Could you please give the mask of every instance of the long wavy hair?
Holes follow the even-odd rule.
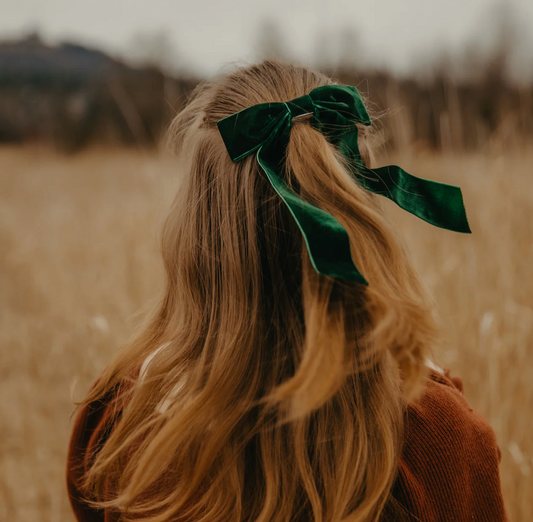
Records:
[[[374,197],[356,182],[336,148],[304,120],[292,127],[286,159],[286,181],[305,199],[335,216],[349,234],[353,259],[369,283],[368,287],[320,275],[312,267],[300,230],[252,156],[233,164],[216,127],[217,120],[257,103],[286,101],[307,94],[316,87],[333,83],[327,76],[299,67],[269,60],[207,81],[197,87],[184,110],[172,122],[169,134],[185,176],[165,223],[162,236],[162,253],[166,275],[165,293],[137,335],[123,347],[86,398],[86,404],[111,394],[118,416],[105,443],[96,454],[85,480],[87,496],[98,505],[119,511],[125,520],[197,522],[377,521],[393,500],[391,493],[401,452],[404,408],[420,389],[426,372],[424,361],[437,335],[433,305]],[[369,139],[362,127],[359,144],[366,162],[371,161]]]

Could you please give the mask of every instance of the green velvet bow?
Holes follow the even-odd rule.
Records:
[[[365,166],[358,147],[358,130],[356,122],[368,126],[371,121],[358,90],[354,87],[341,85],[327,85],[313,89],[309,94],[283,103],[264,103],[252,106],[218,121],[217,125],[232,161],[237,162],[255,151],[257,160],[275,190],[290,210],[303,235],[313,267],[321,274],[363,284],[368,284],[353,262],[351,255],[348,232],[332,215],[302,199],[288,187],[282,176],[284,160],[293,119],[305,115],[311,115],[310,124],[319,131],[348,158],[352,173],[360,185],[371,192],[387,197],[404,209],[433,225],[453,231],[469,233],[470,229],[467,220],[461,191],[459,187],[414,177],[395,165],[371,169]]]

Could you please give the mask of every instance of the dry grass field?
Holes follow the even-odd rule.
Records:
[[[0,392],[0,522],[73,522],[64,486],[65,458],[74,400],[80,398],[136,324],[139,310],[157,295],[161,282],[161,268],[157,250],[158,228],[178,183],[172,158],[150,153],[101,150],[65,157],[40,148],[4,148],[0,150]],[[437,229],[387,205],[396,227],[400,230],[425,281],[440,306],[444,341],[435,361],[464,378],[466,399],[493,425],[502,451],[501,474],[507,508],[513,522],[533,521],[533,276],[533,151],[519,150],[443,156],[420,152],[389,159],[416,175],[462,185],[473,234],[468,236]]]

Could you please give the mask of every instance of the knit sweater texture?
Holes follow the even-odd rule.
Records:
[[[405,513],[406,519],[415,522],[508,522],[503,501],[498,467],[501,456],[493,430],[484,418],[470,408],[464,397],[462,379],[431,370],[423,396],[406,409],[404,421],[404,443],[397,477],[392,490],[392,495]],[[112,428],[118,412],[110,406],[113,396],[90,404],[79,411],[72,431],[67,464],[67,485],[70,500],[77,522],[116,522],[121,518],[117,513],[92,507],[85,502],[81,487],[83,475],[90,465],[96,449],[104,443]],[[383,522],[388,522],[387,509],[384,515]]]

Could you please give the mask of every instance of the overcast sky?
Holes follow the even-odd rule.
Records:
[[[318,55],[334,55],[339,46],[340,35],[354,33],[354,61],[363,56],[377,65],[389,65],[400,71],[443,47],[458,51],[471,38],[482,38],[492,30],[489,22],[498,0],[110,0],[0,0],[0,39],[10,39],[35,29],[50,42],[69,40],[106,50],[119,57],[138,52],[139,42],[153,34],[165,34],[174,59],[202,74],[212,74],[228,62],[254,60],[257,56],[261,20],[269,19],[278,25],[290,55],[301,62],[312,63]],[[522,28],[524,54],[533,48],[533,0],[505,0],[515,9]]]

